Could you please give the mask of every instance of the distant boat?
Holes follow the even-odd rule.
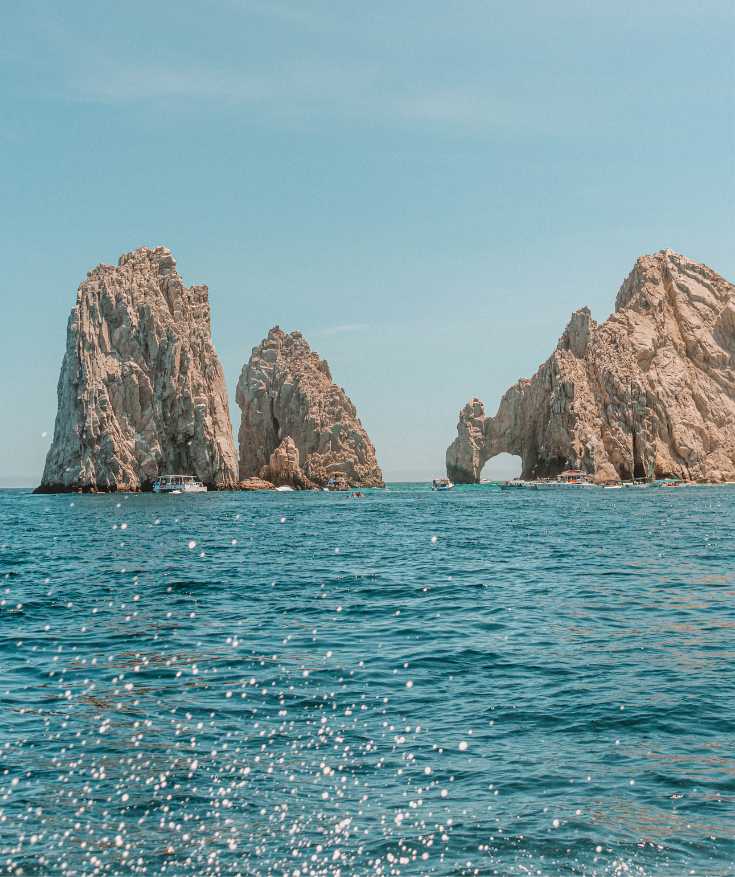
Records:
[[[454,486],[453,482],[447,478],[441,478],[439,479],[433,479],[432,484],[432,490],[443,491],[452,489]]]
[[[156,479],[152,487],[153,492],[158,493],[167,493],[174,494],[207,492],[207,487],[200,481],[193,476],[189,475],[163,475]]]
[[[519,478],[503,482],[499,485],[502,490],[517,489],[529,489],[533,490],[546,489],[554,489],[570,487],[596,487],[589,475],[580,470],[574,469],[567,469],[554,478],[546,478],[535,480],[527,480]]]
[[[560,486],[587,487],[593,487],[595,486],[588,474],[578,469],[569,469],[562,472],[557,476],[556,483]]]
[[[275,490],[281,492],[293,492],[294,488],[290,486],[286,485],[281,485],[283,486],[276,487]]]

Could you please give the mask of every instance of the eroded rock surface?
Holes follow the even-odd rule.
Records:
[[[257,477],[252,477],[240,481],[239,488],[244,491],[273,490],[275,486],[273,483]]]
[[[286,436],[271,454],[268,465],[261,470],[260,477],[276,486],[288,486],[298,489],[309,489],[315,486],[304,474],[299,464],[300,460],[299,452],[291,436]]]
[[[551,476],[570,466],[581,468],[599,480],[666,477],[703,481],[735,480],[735,287],[709,268],[668,250],[640,258],[618,292],[615,311],[603,324],[596,324],[586,307],[574,312],[552,355],[530,380],[521,380],[505,393],[495,417],[485,417],[483,404],[474,398],[460,413],[457,437],[447,451],[448,476],[459,483],[478,482],[483,464],[498,453],[507,452],[522,457],[522,478]]]
[[[237,487],[237,464],[223,372],[211,339],[208,288],[202,285],[186,287],[177,272],[174,257],[166,247],[141,248],[121,256],[117,266],[98,265],[80,286],[67,328],[67,344],[58,386],[58,408],[53,441],[47,457],[40,490],[144,490],[160,473],[194,474],[211,488]]]
[[[373,446],[357,415],[355,407],[344,391],[333,382],[329,367],[310,347],[300,332],[287,333],[275,326],[263,342],[255,348],[239,379],[236,398],[242,414],[239,434],[241,479],[259,475],[270,462],[270,457],[283,440],[290,436],[299,454],[300,465],[306,479],[321,486],[344,481],[353,487],[383,486],[383,480]]]

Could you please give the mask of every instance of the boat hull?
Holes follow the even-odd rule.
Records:
[[[207,492],[208,488],[204,485],[200,485],[191,487],[183,487],[179,485],[174,487],[153,487],[153,492],[159,494],[178,494],[201,493]]]

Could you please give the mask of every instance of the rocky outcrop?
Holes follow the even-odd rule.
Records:
[[[481,401],[474,399],[460,412],[457,437],[447,451],[448,476],[459,483],[478,482],[483,463],[502,451],[521,456],[523,478],[549,477],[570,466],[583,469],[598,480],[667,477],[701,481],[735,480],[735,287],[709,268],[668,250],[640,258],[618,292],[615,313],[598,326],[586,307],[574,312],[552,355],[530,380],[521,380],[505,393],[495,417],[486,417]]]
[[[317,486],[304,475],[300,467],[299,462],[300,457],[298,449],[291,437],[287,435],[271,455],[268,464],[261,470],[260,477],[276,486],[289,486],[295,489],[310,489]]]
[[[487,420],[483,402],[477,398],[472,398],[460,412],[458,426],[458,436],[448,450],[446,459],[447,473],[448,478],[457,483],[474,483],[478,481],[482,467],[487,458],[485,456],[485,424]]]
[[[256,477],[250,477],[239,482],[239,489],[246,491],[273,490],[275,486],[273,483]]]
[[[355,407],[344,391],[333,382],[329,367],[310,347],[300,332],[286,333],[275,326],[263,342],[255,348],[239,379],[236,398],[242,413],[239,434],[241,479],[260,474],[270,462],[270,457],[283,440],[290,436],[299,453],[304,476],[310,481],[324,487],[338,481],[357,487],[383,486],[383,480],[373,446],[357,415]]]
[[[237,465],[223,372],[211,340],[207,286],[184,287],[171,252],[163,247],[143,248],[121,256],[117,266],[98,265],[80,286],[67,328],[67,344],[58,386],[58,408],[53,441],[47,457],[40,490],[48,492],[70,490],[145,490],[160,473],[194,474],[211,488],[237,487]]]

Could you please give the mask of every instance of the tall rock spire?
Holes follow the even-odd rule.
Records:
[[[78,291],[67,327],[67,344],[58,385],[58,409],[54,433],[39,491],[92,490],[106,491],[146,489],[159,473],[193,474],[213,488],[229,488],[237,484],[237,464],[223,372],[211,339],[208,287],[201,285],[186,287],[176,270],[176,261],[167,247],[142,248],[121,256],[117,266],[101,265],[90,271]]]

